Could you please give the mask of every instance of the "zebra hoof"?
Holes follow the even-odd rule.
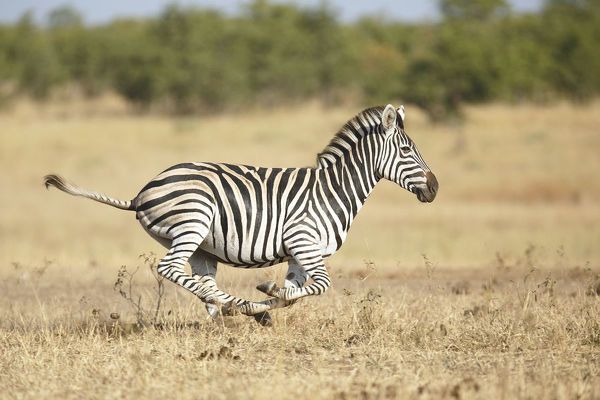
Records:
[[[239,312],[238,307],[232,302],[234,301],[229,301],[231,302],[226,303],[221,306],[221,315],[224,316],[233,316],[238,314]]]
[[[212,319],[217,319],[219,316],[219,309],[216,304],[211,303],[207,302],[205,305],[207,311],[209,315]]]
[[[258,313],[253,315],[253,316],[256,322],[265,327],[272,327],[273,325],[272,319],[269,313],[267,312],[262,312]]]
[[[257,286],[256,289],[270,296],[275,297],[276,297],[276,291],[279,289],[274,281],[267,281]]]

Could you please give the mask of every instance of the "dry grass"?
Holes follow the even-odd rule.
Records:
[[[356,277],[336,278],[335,289],[319,300],[311,299],[274,314],[276,327],[267,330],[246,317],[232,317],[219,324],[207,321],[199,302],[169,286],[161,326],[140,329],[130,323],[136,319],[108,284],[81,284],[77,277],[69,276],[56,279],[61,267],[53,265],[44,274],[20,279],[18,271],[2,282],[2,307],[4,316],[0,325],[0,389],[10,397],[104,398],[108,397],[181,398],[286,398],[482,398],[597,398],[600,394],[600,299],[588,290],[594,278],[591,272],[580,270],[550,273],[498,268],[488,272],[464,271],[458,275],[435,271],[407,273],[386,279],[372,276],[363,281]],[[145,306],[151,307],[152,287],[139,284]],[[246,285],[234,285],[231,289],[251,297]],[[125,323],[109,318],[117,312]]]
[[[313,103],[294,110],[253,111],[210,118],[174,118],[132,115],[112,101],[103,113],[87,105],[51,105],[42,110],[24,103],[0,116],[0,165],[5,172],[0,204],[0,394],[10,398],[104,398],[108,397],[191,398],[457,398],[598,398],[600,394],[600,276],[600,157],[600,102],[578,107],[561,103],[547,108],[494,106],[470,108],[463,126],[430,125],[420,113],[409,106],[407,128],[441,181],[441,193],[435,203],[423,206],[407,193],[388,183],[377,189],[361,213],[343,250],[329,261],[335,286],[325,295],[273,313],[275,328],[262,329],[249,318],[234,317],[217,324],[207,321],[201,303],[167,283],[158,326],[135,326],[136,312],[113,288],[120,265],[143,266],[134,277],[134,296],[146,310],[154,310],[155,283],[137,254],[163,251],[144,234],[130,214],[42,189],[41,176],[48,172],[60,172],[81,185],[128,200],[158,171],[178,161],[207,160],[283,166],[309,165],[337,128],[358,110],[349,107],[324,110]],[[267,278],[282,278],[283,266],[257,271],[223,270],[219,280],[226,289],[249,298],[262,297],[252,287]]]

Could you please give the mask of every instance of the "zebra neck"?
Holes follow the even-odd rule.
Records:
[[[359,155],[363,153],[358,148],[336,162],[319,169],[318,184],[319,189],[316,194],[316,200],[320,205],[323,212],[334,219],[336,223],[332,226],[344,238],[354,219],[379,180],[374,167],[374,157],[363,158]]]

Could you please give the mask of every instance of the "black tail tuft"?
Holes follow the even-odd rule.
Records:
[[[45,176],[44,175],[43,182],[47,190],[50,186],[53,186],[57,188],[62,190],[66,189],[65,181],[59,176],[54,174],[50,174]]]

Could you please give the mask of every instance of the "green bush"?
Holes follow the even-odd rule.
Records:
[[[600,54],[596,49],[600,39],[600,7],[596,0],[548,0],[539,14],[515,15],[504,0],[440,0],[441,20],[434,23],[411,24],[368,18],[349,24],[338,22],[334,11],[326,5],[310,8],[257,0],[245,6],[238,16],[227,16],[213,10],[169,6],[156,18],[114,21],[100,26],[87,26],[73,8],[62,7],[51,12],[44,27],[36,26],[28,13],[15,24],[0,26],[0,87],[13,86],[35,98],[43,99],[56,86],[75,82],[90,97],[110,88],[142,107],[157,105],[169,113],[209,112],[258,104],[268,105],[319,97],[330,103],[358,95],[368,104],[398,100],[418,104],[437,120],[459,113],[462,104],[497,100],[516,101],[525,100],[542,101],[563,97],[581,100],[596,96],[600,91]]]

